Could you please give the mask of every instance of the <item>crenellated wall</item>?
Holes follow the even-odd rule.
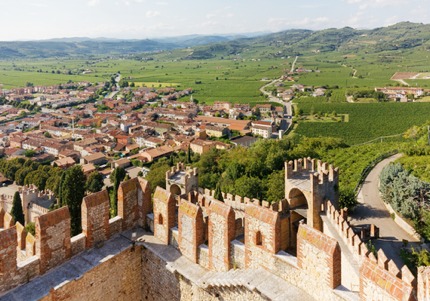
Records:
[[[163,296],[163,288],[156,285],[167,284],[166,295],[175,300],[195,298],[201,295],[215,300],[217,296],[228,296],[232,299],[240,295],[233,289],[238,288],[244,294],[256,299],[268,297],[259,291],[247,286],[250,281],[239,281],[247,272],[262,269],[277,279],[304,291],[317,300],[354,300],[359,297],[363,300],[427,300],[429,295],[430,269],[420,269],[417,280],[406,267],[400,269],[380,250],[376,256],[370,252],[358,234],[354,232],[346,217],[346,211],[336,209],[335,205],[326,199],[316,201],[315,213],[321,220],[321,224],[310,222],[313,218],[308,216],[307,223],[301,222],[294,224],[296,216],[301,208],[289,209],[296,202],[304,201],[300,196],[272,203],[224,194],[224,202],[213,199],[214,192],[207,190],[191,191],[186,198],[177,197],[168,190],[157,187],[151,199],[149,183],[143,179],[139,178],[121,183],[118,192],[118,216],[109,218],[109,196],[106,190],[86,196],[82,204],[82,233],[70,238],[70,216],[67,206],[37,217],[35,237],[27,233],[22,225],[14,224],[10,215],[0,208],[0,252],[0,295],[11,289],[70,261],[73,256],[88,253],[82,251],[101,249],[125,233],[131,234],[129,230],[150,225],[154,233],[144,232],[149,241],[144,243],[144,248],[125,247],[116,255],[100,262],[94,269],[70,284],[63,284],[51,292],[46,300],[68,300],[75,289],[82,288],[88,291],[88,295],[97,298],[103,295],[103,290],[111,290],[113,299]],[[309,187],[310,192],[320,189],[332,189],[337,180],[337,170],[323,163],[308,159],[287,163],[286,179],[295,185],[289,190]],[[110,279],[108,273],[115,273],[115,263],[130,285],[124,292],[119,285],[109,285],[97,279]],[[357,285],[357,289],[345,284],[345,279]],[[332,195],[330,191],[325,194],[320,191],[318,198]],[[348,276],[349,271],[357,272],[357,278]],[[195,275],[206,275],[205,282]],[[353,260],[349,263],[343,258],[347,255]],[[242,276],[233,277],[235,271]],[[185,170],[182,165],[175,170]],[[141,277],[140,282],[136,281],[135,277]]]
[[[291,208],[306,210],[306,223],[315,229],[322,230],[322,221],[320,217],[321,206],[323,205],[325,200],[332,200],[337,207],[338,193],[338,169],[327,163],[318,160],[307,158],[299,159],[293,161],[285,162],[285,197],[288,201]],[[303,214],[301,217],[296,211],[290,223],[295,223],[303,218]]]
[[[86,196],[82,203],[82,233],[73,237],[70,236],[70,216],[68,208],[64,207],[47,213],[36,218],[36,233],[35,237],[25,231],[24,227],[18,223],[14,225],[13,218],[0,207],[0,294],[14,287],[27,282],[33,278],[46,272],[66,262],[73,256],[93,247],[99,247],[113,235],[136,227],[142,224],[142,217],[150,212],[151,201],[149,184],[143,179],[134,179],[120,184],[118,196],[118,206],[119,216],[109,219],[109,197],[107,191],[103,191]]]
[[[171,170],[166,172],[166,190],[171,193],[175,195],[182,196],[188,195],[192,191],[197,191],[198,187],[198,172],[197,168],[191,168],[187,166],[186,167],[183,163],[179,163],[175,166],[171,167]]]
[[[208,228],[209,252],[209,269],[217,271],[227,271],[232,268],[231,255],[231,242],[235,237],[235,214],[233,209],[229,206],[219,201],[213,200],[209,206],[209,224]]]
[[[180,200],[180,203],[178,211],[178,242],[179,248],[182,254],[193,262],[198,264],[198,249],[201,244],[204,243],[204,234],[203,217],[202,210],[199,206],[189,202],[186,200]]]

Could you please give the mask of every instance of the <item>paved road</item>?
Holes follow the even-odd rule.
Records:
[[[293,72],[294,72],[296,61],[297,63],[298,57],[299,56],[296,56],[294,62],[293,60],[292,66],[290,71]]]
[[[292,115],[292,108],[291,103],[290,101],[286,102],[282,101],[280,98],[273,96],[269,91],[268,93],[265,89],[269,86],[273,85],[278,82],[282,82],[281,78],[272,81],[268,83],[260,88],[260,92],[267,96],[270,102],[276,102],[284,106],[285,110],[285,115],[293,116]],[[285,120],[287,124],[287,130],[291,125],[292,123],[292,119],[285,119]]]
[[[389,259],[392,258],[395,263],[400,267],[404,264],[399,256],[400,247],[402,246],[402,240],[406,240],[412,242],[417,242],[417,240],[411,235],[406,232],[393,221],[380,196],[378,186],[379,180],[379,176],[383,168],[400,157],[402,155],[398,154],[386,159],[377,164],[374,169],[370,172],[358,194],[358,198],[359,204],[350,215],[352,217],[351,224],[353,225],[374,224],[380,228],[380,238],[374,243],[376,248],[377,249],[382,248]]]

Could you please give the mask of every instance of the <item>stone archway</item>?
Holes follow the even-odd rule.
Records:
[[[297,253],[297,235],[300,222],[301,223],[307,223],[309,204],[304,194],[301,190],[297,188],[292,188],[288,194],[288,198],[290,206],[291,213],[290,218],[290,247],[289,251],[293,253]]]
[[[172,184],[170,187],[170,193],[173,195],[180,196],[182,193],[180,187],[176,184]]]
[[[294,189],[291,189],[288,195],[288,198],[290,206],[291,209],[307,206],[308,208],[308,202],[305,196],[302,191],[297,188],[292,188]]]

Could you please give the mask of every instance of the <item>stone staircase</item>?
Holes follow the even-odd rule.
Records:
[[[207,273],[200,279],[199,284],[203,289],[218,288],[234,289],[239,287],[243,287],[251,291],[257,292],[271,300],[299,300],[308,301],[315,300],[304,291],[286,282],[280,278],[263,269],[250,270],[250,269],[233,269],[226,272],[217,272],[211,271]]]
[[[248,270],[233,269],[226,272],[219,272],[211,271],[206,274],[201,280],[201,284],[203,288],[218,287],[248,286],[248,288],[252,287],[250,285],[252,278],[248,274],[249,271],[251,274],[255,274]]]

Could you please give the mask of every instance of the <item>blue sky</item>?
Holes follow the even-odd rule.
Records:
[[[218,34],[260,32],[274,32],[294,28],[319,29],[334,27],[338,28],[349,26],[356,28],[372,28],[389,25],[402,21],[430,23],[430,0],[304,0],[300,1],[278,0],[255,1],[249,0],[98,0],[0,0],[0,40],[44,39],[66,37],[147,38],[195,34]]]

